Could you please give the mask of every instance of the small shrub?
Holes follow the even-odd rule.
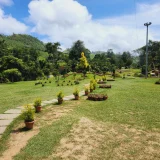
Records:
[[[119,72],[115,72],[115,77],[120,78],[121,76],[121,75]]]
[[[34,117],[35,111],[32,107],[31,105],[26,105],[25,107],[24,105],[24,110],[22,112],[22,116],[25,121],[26,122],[30,122],[34,121]]]
[[[89,91],[89,86],[85,86],[85,91],[89,92],[87,91]]]
[[[106,76],[103,76],[102,79],[104,81],[106,81]]]
[[[93,83],[90,83],[90,92],[92,92],[94,88]]]
[[[74,96],[79,96],[79,91],[76,87],[73,93]]]
[[[59,99],[63,99],[64,95],[62,91],[60,91],[57,95],[58,100]]]
[[[41,98],[37,98],[34,102],[34,107],[41,106],[41,102],[42,102]]]
[[[76,85],[79,84],[79,81],[74,81],[74,82]]]

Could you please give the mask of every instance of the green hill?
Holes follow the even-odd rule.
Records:
[[[45,50],[45,46],[44,43],[36,38],[29,35],[23,34],[14,34],[10,36],[0,35],[0,40],[3,40],[1,39],[5,40],[5,42],[9,47],[10,48],[16,48],[25,47],[34,48],[34,49],[43,51]]]

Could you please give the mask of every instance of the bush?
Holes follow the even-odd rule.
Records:
[[[115,77],[120,78],[121,76],[121,75],[119,72],[115,72]]]
[[[4,76],[12,82],[18,81],[21,80],[22,76],[20,71],[18,69],[14,68],[12,69],[8,69],[3,72]]]

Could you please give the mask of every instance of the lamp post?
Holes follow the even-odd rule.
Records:
[[[146,40],[146,73],[145,71],[146,75],[145,77],[147,80],[148,74],[148,26],[152,24],[153,23],[150,22],[146,23],[143,25],[147,27]]]

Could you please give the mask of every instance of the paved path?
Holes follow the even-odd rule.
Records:
[[[1,136],[2,135],[9,124],[22,113],[23,106],[19,106],[21,107],[16,107],[18,108],[8,110],[2,114],[0,114],[0,138]],[[51,99],[53,100],[46,101],[42,101],[42,106],[47,106],[45,105],[51,104],[57,102],[57,99]],[[67,101],[68,100],[70,100],[74,98],[74,95],[69,95],[71,96],[67,96],[63,98],[63,99]],[[81,93],[80,91],[80,96],[84,95],[84,91],[82,91]]]

